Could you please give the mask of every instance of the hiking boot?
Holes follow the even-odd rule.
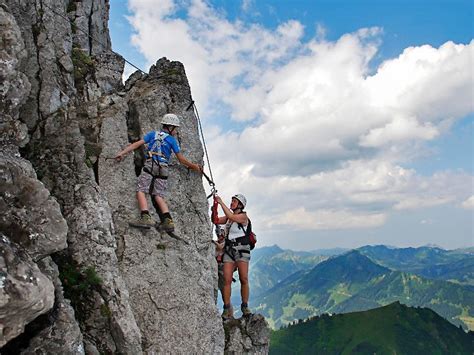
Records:
[[[224,321],[226,320],[233,319],[233,311],[232,307],[228,307],[230,308],[224,308],[224,309],[221,316]]]
[[[160,229],[166,232],[173,232],[175,228],[175,226],[173,220],[170,218],[165,218],[163,222],[159,224]]]
[[[134,227],[143,228],[149,228],[155,225],[155,221],[153,219],[150,214],[144,213],[146,214],[143,214],[138,218],[129,222],[129,225]]]
[[[249,316],[253,313],[251,311],[247,304],[242,304],[241,306],[241,310],[242,314],[244,317]]]

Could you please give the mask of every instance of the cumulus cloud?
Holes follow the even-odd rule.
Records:
[[[136,31],[132,40],[152,65],[161,56],[180,61],[185,65],[194,98],[197,102],[203,117],[213,117],[213,122],[204,121],[215,179],[223,196],[230,196],[238,191],[248,195],[249,211],[258,215],[262,227],[270,229],[291,227],[309,230],[359,228],[370,228],[384,224],[392,210],[420,209],[461,202],[470,192],[473,177],[464,173],[440,172],[427,177],[403,166],[417,155],[423,142],[432,141],[445,134],[456,121],[473,112],[473,96],[472,83],[474,43],[458,44],[447,42],[438,48],[427,45],[407,48],[397,57],[386,60],[376,68],[370,67],[383,38],[383,29],[378,27],[366,28],[342,36],[334,41],[325,40],[325,27],[318,23],[316,38],[303,42],[304,26],[296,20],[286,21],[273,30],[258,24],[227,20],[223,13],[202,0],[180,2],[169,0],[130,0],[131,23]],[[252,3],[246,0],[242,2],[243,9]],[[472,206],[472,197],[462,205]]]
[[[177,17],[177,13],[182,9],[173,0],[130,0],[129,6],[133,15],[128,18],[135,31],[132,41],[145,56],[150,66],[162,55],[184,63],[196,101],[208,112],[212,112],[211,104],[215,104],[214,96],[218,93],[218,100],[234,108],[241,106],[241,101],[234,102],[232,98],[234,94],[241,86],[253,86],[259,79],[263,68],[275,66],[288,59],[295,48],[300,47],[300,39],[303,33],[303,27],[298,21],[290,21],[283,23],[273,32],[257,24],[247,26],[239,21],[231,22],[225,19],[223,15],[201,0],[186,2],[187,15],[186,20]],[[237,110],[232,110],[232,117],[237,120],[248,120],[254,118],[256,111]]]
[[[267,224],[271,228],[277,226],[289,227],[289,229],[306,230],[317,230],[340,229],[361,228],[376,227],[382,225],[386,219],[386,215],[382,213],[356,213],[343,210],[339,211],[333,210],[318,210],[310,212],[303,207],[286,212],[281,215],[273,217]]]
[[[462,202],[461,206],[466,209],[474,209],[474,195],[473,195],[467,199],[466,200]]]

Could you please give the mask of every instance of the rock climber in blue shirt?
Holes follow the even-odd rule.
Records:
[[[127,146],[126,148],[116,155],[115,160],[120,162],[127,153],[145,145],[145,151],[146,161],[142,171],[137,181],[137,200],[141,214],[139,218],[130,222],[131,226],[142,228],[149,228],[156,225],[149,212],[146,197],[146,192],[153,196],[159,208],[159,212],[161,221],[160,228],[167,232],[174,232],[174,223],[169,212],[169,209],[164,198],[167,187],[168,169],[168,165],[172,152],[174,152],[179,162],[189,168],[202,173],[202,167],[187,160],[181,153],[179,144],[175,137],[177,133],[177,129],[180,125],[179,118],[174,114],[165,114],[161,120],[163,127],[162,131],[153,131],[149,132],[140,140]]]

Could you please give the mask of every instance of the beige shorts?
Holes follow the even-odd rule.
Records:
[[[250,246],[248,245],[241,245],[230,248],[227,249],[223,256],[223,261],[224,263],[235,262],[249,262],[251,257],[250,256]]]
[[[142,170],[141,174],[138,178],[136,191],[139,192],[150,193],[150,186],[152,182],[153,176],[150,174]],[[152,195],[157,195],[161,197],[165,197],[167,188],[167,180],[155,178],[152,193]],[[144,166],[150,165],[148,161]]]

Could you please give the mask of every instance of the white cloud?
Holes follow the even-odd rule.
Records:
[[[417,209],[437,206],[446,204],[453,201],[455,199],[450,196],[444,197],[428,196],[424,197],[418,196],[408,196],[397,203],[394,207],[394,209],[398,210],[413,209]]]
[[[339,210],[318,210],[309,212],[303,207],[289,211],[277,216],[273,216],[268,222],[268,228],[283,227],[293,230],[317,230],[340,229],[362,228],[377,227],[383,224],[386,219],[386,215],[382,213],[355,213],[351,211]]]
[[[423,126],[420,125],[415,118],[405,117],[394,117],[393,120],[386,124],[385,126],[372,129],[365,135],[360,138],[360,146],[371,147],[380,147],[386,145],[390,145],[397,141],[416,140],[430,140],[434,138],[439,134],[438,130],[429,123]]]
[[[457,121],[473,111],[474,100],[472,86],[474,43],[456,44],[448,42],[437,49],[428,45],[408,48],[398,57],[384,61],[375,72],[369,63],[377,54],[383,32],[379,27],[368,28],[344,35],[336,41],[326,41],[324,25],[318,25],[317,37],[307,42],[303,42],[304,26],[296,20],[287,21],[273,30],[260,25],[227,20],[222,13],[201,0],[190,1],[186,8],[173,1],[130,0],[130,7],[134,14],[130,20],[136,32],[132,40],[151,64],[163,56],[183,62],[202,117],[222,117],[224,112],[230,111],[229,120],[221,120],[218,127],[204,121],[214,176],[223,197],[228,197],[238,191],[248,195],[250,213],[254,213],[266,228],[289,227],[305,229],[330,229],[372,227],[383,224],[392,210],[417,209],[460,202],[468,193],[473,178],[467,174],[447,172],[424,176],[402,166],[419,153],[421,143],[439,138]],[[242,131],[230,131],[231,120],[239,122]],[[241,6],[251,5],[251,1],[243,1]],[[184,11],[184,17],[177,17],[178,11]]]
[[[467,199],[466,200],[462,202],[461,206],[466,209],[474,209],[474,195],[473,195]]]
[[[430,122],[434,124],[452,117],[462,117],[473,110],[472,74],[474,69],[474,64],[472,60],[474,53],[474,41],[467,45],[448,42],[438,48],[434,48],[428,45],[407,48],[398,58],[385,61],[379,68],[375,76],[367,78],[367,89],[370,95],[370,104],[379,107],[389,108],[401,112],[409,113],[422,122]]]
[[[176,2],[169,0],[150,1],[138,0],[130,0],[129,5],[133,15],[128,19],[136,32],[131,40],[146,57],[150,66],[159,58],[165,56],[171,59],[180,61],[185,65],[188,77],[195,99],[204,112],[212,112],[211,104],[212,96],[219,92],[219,100],[234,107],[242,102],[233,102],[232,97],[242,84],[252,86],[261,77],[262,68],[270,67],[286,60],[292,50],[300,45],[300,38],[303,33],[303,27],[298,21],[289,21],[282,24],[273,32],[257,24],[247,26],[238,21],[231,23],[202,0],[191,1],[186,8],[188,17],[184,20],[176,17],[176,12],[180,10]],[[242,114],[247,111],[239,111],[232,117],[238,120],[251,120],[256,113],[254,109],[249,116]]]

